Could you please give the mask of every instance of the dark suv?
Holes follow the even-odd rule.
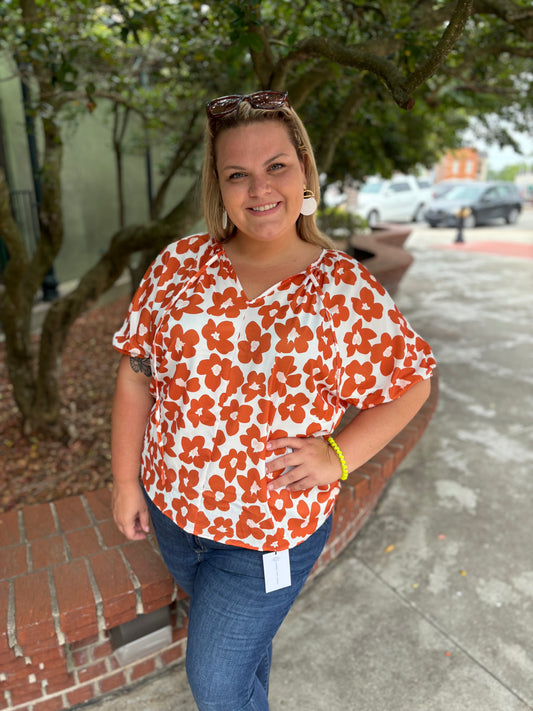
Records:
[[[522,201],[517,186],[510,182],[482,182],[472,181],[471,183],[455,186],[448,191],[440,198],[429,203],[424,215],[426,222],[432,227],[442,226],[453,227],[458,225],[458,214],[461,209],[467,208],[471,211],[464,218],[464,226],[468,228],[487,223],[502,217],[508,224],[515,224],[522,210]]]

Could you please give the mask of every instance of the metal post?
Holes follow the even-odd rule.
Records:
[[[45,302],[51,302],[59,297],[58,284],[55,274],[53,264],[45,276],[41,285],[42,293],[42,300]]]
[[[458,221],[458,229],[455,240],[455,243],[464,243],[463,233],[464,221],[462,210],[459,212]]]
[[[458,220],[457,225],[458,229],[455,240],[455,243],[464,243],[465,241],[463,236],[464,220],[470,213],[470,209],[468,208],[462,207],[457,213]]]

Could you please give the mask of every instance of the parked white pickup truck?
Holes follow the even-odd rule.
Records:
[[[368,221],[369,226],[373,227],[381,222],[415,222],[421,219],[425,208],[431,197],[431,185],[429,181],[424,179],[418,179],[412,176],[396,176],[388,180],[373,178],[365,182],[358,191],[356,213]]]

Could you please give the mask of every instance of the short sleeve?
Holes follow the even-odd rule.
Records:
[[[430,347],[411,327],[390,296],[364,266],[357,264],[356,269],[358,273],[355,283],[347,298],[349,317],[336,336],[342,363],[341,374],[340,396],[342,400],[361,409],[365,409],[397,399],[416,382],[430,377],[437,364]]]
[[[154,327],[154,305],[157,300],[159,290],[161,286],[161,276],[167,269],[169,258],[168,248],[159,255],[146,272],[131,302],[125,319],[120,329],[113,336],[113,347],[121,353],[135,357],[150,357],[152,347]]]

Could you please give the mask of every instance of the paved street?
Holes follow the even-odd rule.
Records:
[[[453,246],[454,230],[431,230],[417,224],[406,245],[416,257],[396,296],[399,306],[436,351],[440,374],[440,399],[437,411],[421,441],[397,471],[374,514],[353,543],[325,573],[306,587],[275,640],[270,699],[272,711],[525,711],[533,709],[533,519],[531,515],[533,454],[533,258],[511,256],[497,243],[533,245],[533,211],[528,211],[518,225],[481,228],[465,231],[466,245],[479,244],[481,252]],[[195,711],[182,667],[162,673],[158,678],[93,706],[101,711]]]
[[[526,206],[515,225],[506,225],[501,219],[489,225],[463,230],[465,245],[478,244],[484,242],[488,243],[507,242],[514,242],[528,245],[533,247],[533,206]],[[429,247],[439,245],[448,245],[454,243],[457,235],[457,228],[431,228],[423,222],[411,225],[413,233],[409,239],[409,248],[420,246]]]

